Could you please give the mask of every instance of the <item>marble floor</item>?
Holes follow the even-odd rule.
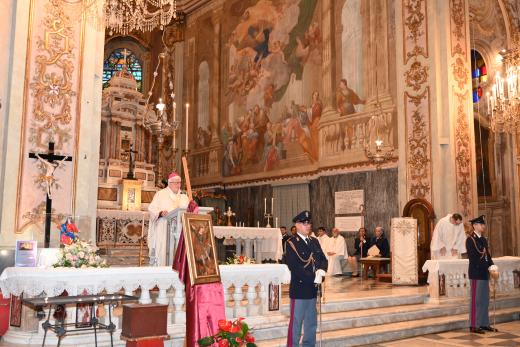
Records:
[[[373,347],[398,347],[402,346],[417,347],[426,347],[471,346],[520,346],[520,321],[514,321],[495,325],[500,332],[491,333],[487,333],[483,335],[470,333],[466,330],[456,330],[442,333],[425,335],[418,337],[379,344],[367,345]]]

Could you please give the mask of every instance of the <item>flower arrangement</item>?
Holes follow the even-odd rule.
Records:
[[[256,347],[254,335],[253,337],[248,326],[243,320],[245,318],[239,318],[235,321],[221,320],[218,321],[219,330],[215,335],[209,336],[198,340],[198,345],[202,347],[210,346],[217,343],[219,347],[237,347],[241,346],[248,347]]]
[[[225,264],[228,265],[232,265],[255,264],[255,260],[252,258],[243,255],[237,256],[236,254],[232,257],[228,257]]]
[[[76,240],[60,249],[58,260],[52,267],[72,267],[76,268],[99,267],[108,267],[105,260],[102,260],[101,257],[96,254],[97,248],[89,242],[76,239]]]

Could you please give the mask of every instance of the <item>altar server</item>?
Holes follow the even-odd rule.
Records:
[[[322,244],[323,249],[328,261],[327,275],[331,276],[336,275],[342,275],[343,273],[342,265],[345,260],[348,260],[348,254],[345,239],[340,233],[339,229],[334,227],[332,230],[332,235],[325,244],[326,245]]]
[[[430,246],[431,254],[432,259],[456,259],[461,258],[461,254],[466,253],[465,241],[466,237],[462,220],[462,216],[457,213],[450,214],[440,219],[434,229]]]
[[[311,226],[311,215],[309,211],[304,211],[293,218],[293,222],[296,223],[297,233],[287,241],[286,250],[286,258],[287,264],[291,273],[291,278],[289,294],[290,298],[290,318],[288,332],[287,346],[292,347],[296,347],[300,346],[301,331],[303,325],[304,331],[301,347],[314,347],[316,343],[317,315],[316,302],[318,287],[321,283],[327,267],[327,260],[317,239],[310,236]]]
[[[148,242],[150,261],[151,265],[164,266],[171,265],[174,256],[173,251],[175,241],[171,238],[170,247],[170,264],[166,264],[167,242],[168,226],[165,217],[168,213],[177,208],[187,208],[189,203],[189,197],[180,191],[182,179],[176,172],[172,172],[168,177],[168,186],[155,194],[153,199],[148,208],[150,215],[148,238]]]
[[[490,254],[488,244],[486,238],[482,235],[486,228],[483,215],[470,221],[473,227],[473,231],[466,240],[466,245],[469,261],[468,276],[470,280],[470,331],[476,333],[482,334],[486,331],[494,332],[498,330],[490,326],[489,314],[488,310],[489,304],[489,271],[492,270],[498,272],[497,268],[494,264]]]

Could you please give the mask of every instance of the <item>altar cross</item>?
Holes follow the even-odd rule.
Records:
[[[232,211],[230,206],[228,206],[228,209],[226,213],[223,214],[227,217],[227,224],[228,226],[232,226],[231,219],[234,215],[235,217],[235,213],[233,212]]]
[[[125,153],[128,153],[129,157],[129,171],[128,171],[126,179],[130,179],[133,180],[135,179],[134,175],[135,163],[133,156],[133,154],[135,154],[139,152],[134,150],[133,151],[132,145],[131,145],[129,150],[125,151]]]
[[[50,230],[51,224],[52,204],[52,200],[51,189],[53,184],[55,180],[53,175],[55,170],[59,166],[61,162],[68,161],[72,161],[72,157],[59,155],[54,154],[54,142],[49,142],[48,147],[48,152],[40,154],[41,153],[29,153],[29,158],[36,159],[42,162],[45,166],[46,171],[44,177],[45,184],[47,189],[46,200],[45,223],[45,234],[44,247],[49,249],[50,243]]]

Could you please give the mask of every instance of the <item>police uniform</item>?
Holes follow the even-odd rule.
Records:
[[[302,342],[302,347],[314,347],[316,342],[317,315],[316,302],[318,286],[315,282],[315,278],[322,278],[316,275],[316,271],[320,270],[327,271],[327,260],[322,250],[318,240],[310,235],[306,237],[298,233],[288,239],[286,245],[286,263],[291,273],[291,278],[289,294],[291,300],[290,311],[290,320],[288,330],[287,346],[292,347],[300,346],[299,344],[302,326],[304,327],[304,334]],[[309,211],[303,211],[293,219],[293,223],[303,223],[311,221],[311,216]]]
[[[466,240],[466,246],[469,263],[468,274],[470,281],[470,310],[469,314],[470,326],[470,331],[477,333],[484,333],[484,330],[491,331],[496,331],[490,325],[488,308],[489,304],[489,274],[488,269],[493,263],[492,259],[489,252],[488,243],[485,237],[481,236],[474,232],[471,233]],[[479,224],[485,224],[484,215],[470,221],[472,225]]]

